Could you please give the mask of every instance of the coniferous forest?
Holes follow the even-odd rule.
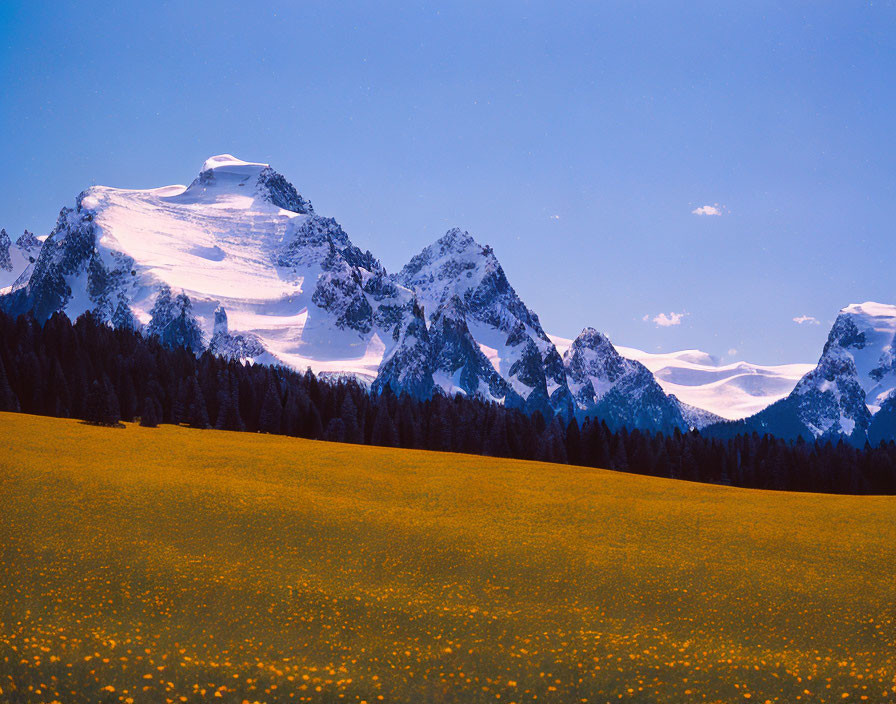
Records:
[[[0,410],[82,419],[88,422],[116,426],[122,421],[138,421],[149,428],[162,423],[236,431],[272,433],[329,441],[455,452],[573,464],[650,475],[755,488],[839,493],[896,494],[896,445],[892,442],[874,447],[855,448],[844,442],[786,442],[767,435],[741,435],[725,440],[703,437],[696,431],[663,435],[623,429],[613,432],[600,420],[569,421],[522,413],[475,399],[437,395],[425,401],[387,391],[376,396],[354,381],[329,380],[279,367],[241,363],[205,353],[198,357],[185,348],[171,348],[129,329],[113,329],[85,314],[74,323],[58,312],[41,326],[32,317],[0,315]]]

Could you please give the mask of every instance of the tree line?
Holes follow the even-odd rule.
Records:
[[[113,426],[123,421],[139,421],[142,425],[183,424],[198,428],[270,433],[338,442],[467,453],[598,467],[642,474],[745,487],[837,493],[896,494],[896,445],[892,442],[857,449],[846,443],[790,442],[755,433],[722,440],[702,436],[697,432],[662,434],[623,429],[613,433],[603,421],[592,419],[564,421],[527,414],[478,399],[438,395],[422,400],[385,391],[377,396],[353,380],[331,380],[277,366],[242,363],[205,352],[198,356],[186,348],[164,346],[159,339],[124,328],[112,328],[86,313],[74,322],[57,312],[42,326],[29,316],[11,317],[0,312],[0,410],[78,419]]]

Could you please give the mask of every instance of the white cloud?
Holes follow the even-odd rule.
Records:
[[[805,324],[811,324],[816,325],[820,324],[820,321],[814,317],[805,315],[801,315],[793,318],[793,321],[800,325]]]
[[[661,313],[651,318],[649,315],[643,316],[642,320],[646,322],[650,321],[655,323],[657,327],[667,327],[680,325],[683,318],[688,315],[686,312],[679,313],[671,312],[669,314]]]
[[[717,203],[713,205],[704,205],[694,209],[691,212],[696,215],[715,216],[722,216],[722,207]]]

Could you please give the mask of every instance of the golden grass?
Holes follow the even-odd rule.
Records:
[[[893,701],[896,697],[896,498],[792,494],[742,490],[562,466],[171,427],[108,429],[57,419],[0,413],[0,702],[241,702],[245,701],[382,702],[794,702]]]

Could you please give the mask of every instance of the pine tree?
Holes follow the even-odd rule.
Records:
[[[371,443],[375,445],[392,447],[397,446],[398,434],[393,421],[389,414],[387,405],[382,399],[378,405],[373,427]]]
[[[345,442],[346,436],[346,430],[344,421],[340,418],[337,417],[330,420],[323,437],[324,440],[332,442]]]
[[[306,431],[306,437],[313,439],[321,439],[324,435],[324,431],[322,423],[321,415],[316,405],[312,403],[309,408],[308,423]]]
[[[59,360],[58,357],[51,362],[51,371],[49,381],[47,385],[47,395],[44,402],[45,412],[56,417],[69,417],[70,413],[69,409],[71,400],[67,382]]]
[[[273,382],[268,384],[266,393],[264,397],[259,415],[258,426],[261,433],[281,433],[283,409],[279,395]]]
[[[428,424],[426,436],[426,449],[440,451],[450,451],[453,446],[453,436],[451,424],[440,398],[436,397],[428,404]]]
[[[346,393],[340,411],[339,416],[342,420],[345,426],[345,442],[358,444],[362,442],[363,438],[360,432],[357,410],[350,393]]]
[[[506,457],[510,456],[510,450],[507,435],[507,430],[505,416],[504,412],[497,412],[493,420],[484,444],[483,453],[489,456],[498,457]]]
[[[408,448],[419,448],[421,445],[419,423],[412,410],[412,405],[413,401],[408,395],[403,395],[399,408],[399,443],[401,447]]]
[[[107,379],[103,381],[94,380],[86,400],[84,420],[91,424],[111,426],[117,424],[120,418],[117,399]]]
[[[119,391],[118,395],[121,408],[121,414],[123,419],[131,422],[136,414],[137,400],[137,396],[134,383],[130,373],[125,372],[120,376],[120,381],[118,385]]]
[[[144,401],[140,422],[141,427],[156,428],[160,424],[155,402],[151,397],[147,397]]]
[[[120,424],[121,419],[120,402],[113,386],[108,376],[104,374],[103,379],[103,385],[105,392],[107,407],[107,425],[113,425]]]
[[[245,429],[239,406],[238,382],[233,375],[222,369],[218,376],[218,413],[216,424],[216,429],[241,431]]]
[[[574,416],[568,424],[566,431],[566,445],[569,464],[578,465],[583,464],[583,455],[581,431],[578,422]]]
[[[2,359],[0,355],[0,411],[5,411],[18,412],[20,408],[19,402],[17,397],[10,385]]]
[[[151,312],[151,320],[147,329],[148,333],[163,339],[166,330],[175,317],[175,313],[171,295],[171,288],[166,284],[161,284]]]
[[[191,427],[198,428],[209,428],[210,424],[207,409],[205,398],[200,385],[196,376],[192,376],[187,385],[186,408],[185,420]]]
[[[200,354],[204,348],[201,331],[192,312],[192,303],[188,296],[182,292],[176,298],[173,304],[173,316],[161,335],[162,342],[171,347],[178,348],[182,347],[196,354]]]
[[[111,320],[113,327],[121,329],[135,330],[139,329],[139,323],[133,314],[130,308],[125,300],[120,298],[112,315]]]
[[[299,436],[301,433],[301,419],[303,414],[298,394],[293,390],[288,390],[286,401],[283,408],[282,425],[282,432],[287,435],[294,436]]]
[[[565,434],[560,424],[559,418],[555,417],[550,426],[550,433],[553,444],[553,451],[554,461],[558,463],[564,464],[568,463],[568,456],[566,451]]]
[[[186,379],[179,379],[174,386],[175,390],[172,396],[170,419],[171,424],[178,425],[187,421],[188,403],[188,392]]]
[[[610,468],[617,471],[626,471],[629,469],[628,456],[626,449],[625,443],[621,435],[617,435],[616,444],[610,464]]]

